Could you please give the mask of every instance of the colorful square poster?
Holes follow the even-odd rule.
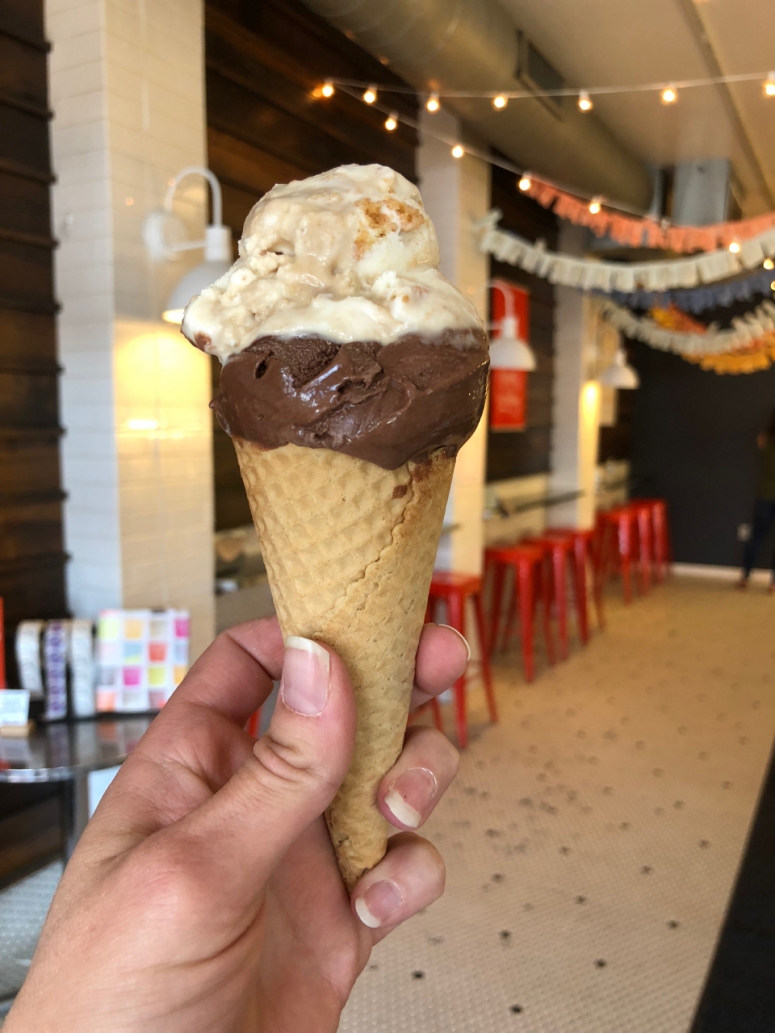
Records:
[[[186,610],[106,610],[99,614],[97,651],[98,661],[97,710],[101,712],[142,712],[161,709],[186,673],[188,665],[190,620]]]

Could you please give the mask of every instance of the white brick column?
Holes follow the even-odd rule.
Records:
[[[141,240],[145,214],[160,207],[168,181],[182,166],[205,163],[203,0],[46,0],[47,33],[52,45],[50,69],[53,165],[57,180],[53,190],[54,233],[61,242],[56,257],[57,294],[62,306],[58,330],[62,366],[61,411],[66,433],[62,453],[64,487],[68,494],[65,516],[70,606],[77,616],[91,617],[106,606],[180,606],[192,612],[192,656],[196,656],[212,637],[214,625],[213,568],[213,491],[208,359],[186,344],[174,328],[159,321],[162,305],[177,279],[203,256],[195,251],[182,263],[153,266]],[[182,198],[178,213],[188,220],[190,235],[202,236],[205,195],[202,186],[191,182]]]
[[[556,290],[555,329],[555,373],[553,405],[552,456],[550,487],[552,494],[579,491],[583,494],[573,501],[551,508],[547,517],[550,525],[589,528],[594,524],[595,504],[595,478],[599,428],[600,386],[589,377],[593,366],[596,325],[595,313],[586,295],[572,288],[557,286]],[[562,223],[559,252],[571,254],[581,254],[584,229]]]
[[[425,206],[436,227],[441,253],[441,270],[449,280],[470,297],[484,321],[487,314],[488,257],[478,249],[472,223],[486,214],[490,200],[490,172],[487,163],[468,155],[460,159],[452,158],[449,145],[422,135],[418,154],[418,168],[421,190]],[[486,463],[486,413],[476,432],[459,453],[445,521],[457,528],[442,539],[437,562],[440,568],[478,574],[482,568],[484,540],[483,516]],[[461,130],[459,122],[443,110],[434,115],[423,112],[422,121],[431,131],[455,140],[460,138]]]

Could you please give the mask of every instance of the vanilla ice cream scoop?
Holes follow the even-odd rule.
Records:
[[[237,261],[225,275],[189,303],[181,329],[190,341],[225,362],[260,337],[313,336],[337,343],[364,341],[387,345],[412,332],[431,340],[448,331],[472,329],[481,332],[481,322],[473,306],[438,270],[439,250],[433,225],[425,212],[419,190],[399,173],[380,165],[348,165],[299,181],[274,187],[255,205],[246,219]]]

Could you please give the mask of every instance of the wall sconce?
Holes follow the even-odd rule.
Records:
[[[143,239],[151,259],[157,262],[178,260],[183,252],[200,248],[204,249],[204,260],[184,275],[172,292],[164,307],[162,318],[167,322],[178,324],[182,322],[184,310],[190,300],[228,271],[233,261],[230,229],[222,224],[222,199],[219,181],[208,168],[196,166],[190,166],[181,170],[171,182],[166,193],[163,209],[150,213],[143,224]],[[186,225],[172,212],[175,193],[181,181],[191,175],[201,175],[208,181],[212,194],[213,222],[205,228],[205,239],[193,241],[186,239]]]
[[[518,336],[518,324],[515,314],[512,294],[495,281],[490,281],[487,286],[501,291],[504,297],[505,307],[505,316],[490,328],[499,330],[499,337],[490,341],[490,365],[492,369],[505,369],[531,371],[536,370],[536,358],[528,344]]]
[[[635,389],[639,387],[639,376],[635,369],[628,364],[626,354],[620,346],[616,352],[612,364],[600,373],[597,378],[598,383],[606,387],[621,389]]]

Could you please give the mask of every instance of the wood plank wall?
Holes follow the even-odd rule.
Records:
[[[12,643],[15,626],[26,617],[61,617],[65,614],[64,562],[59,464],[59,436],[56,345],[49,193],[51,183],[47,75],[47,45],[44,34],[43,0],[2,0],[0,7],[0,592],[5,604],[7,642]],[[56,856],[62,844],[59,790],[57,786],[0,785],[0,887]],[[16,675],[14,657],[8,656],[9,684],[14,685]]]
[[[9,642],[14,626],[25,617],[53,617],[65,614],[62,494],[59,472],[59,429],[53,273],[49,191],[51,182],[47,80],[47,47],[43,24],[43,0],[5,0],[0,7],[0,594],[4,599]],[[16,674],[11,656],[10,675]]]
[[[504,279],[527,288],[530,292],[530,343],[537,357],[537,371],[528,374],[527,428],[520,432],[488,432],[487,461],[487,482],[548,472],[551,461],[552,396],[554,377],[554,287],[545,280],[490,258],[490,276]],[[515,175],[497,167],[492,167],[492,205],[503,212],[500,226],[532,241],[542,237],[550,250],[556,249],[558,234],[557,217],[517,190]]]
[[[331,100],[313,100],[312,89],[327,77],[402,83],[392,73],[342,34],[293,0],[207,0],[205,46],[209,166],[221,181],[224,197],[224,221],[231,227],[235,241],[239,239],[245,218],[253,205],[274,184],[313,175],[340,164],[378,162],[392,167],[415,182],[416,132],[402,125],[392,134],[382,128],[385,116],[339,90]],[[250,523],[250,516],[231,441],[215,423],[214,444],[216,530]],[[394,95],[391,104],[396,110],[414,116],[417,112],[417,99],[412,95]],[[214,363],[213,378],[217,385],[218,363]]]

